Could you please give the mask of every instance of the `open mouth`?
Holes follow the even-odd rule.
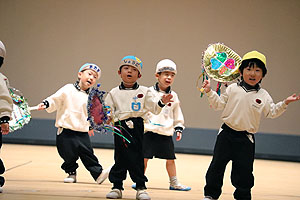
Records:
[[[131,78],[133,76],[131,75],[127,75],[127,77]]]

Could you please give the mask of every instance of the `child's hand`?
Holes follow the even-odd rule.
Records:
[[[42,110],[46,109],[46,107],[44,103],[41,103],[37,105],[38,109],[36,110]]]
[[[107,125],[111,125],[112,123],[112,119],[109,115],[108,118],[106,122]]]
[[[294,92],[294,94],[288,97],[284,100],[285,104],[287,105],[292,102],[300,100],[300,94],[297,96]]]
[[[211,88],[210,85],[210,80],[208,79],[209,80],[205,80],[202,85],[202,88],[204,88],[204,90],[206,93],[210,92]]]
[[[182,137],[182,132],[178,131],[175,133],[177,134],[176,141],[180,141]]]
[[[1,125],[1,129],[2,135],[7,135],[9,132],[9,123],[2,123]]]
[[[92,129],[88,131],[89,136],[94,136],[94,130]]]
[[[166,104],[170,102],[173,102],[173,99],[172,101],[173,95],[171,94],[166,94],[168,95],[163,95],[161,100],[163,104]]]

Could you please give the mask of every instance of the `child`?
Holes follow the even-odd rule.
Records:
[[[253,166],[255,150],[255,143],[254,134],[258,131],[261,114],[269,118],[275,118],[281,115],[286,109],[289,103],[299,100],[300,96],[293,95],[286,98],[285,100],[275,104],[267,91],[260,87],[260,83],[267,72],[266,65],[266,57],[262,54],[256,51],[252,51],[247,53],[243,56],[242,63],[239,69],[241,76],[241,82],[232,84],[226,89],[225,93],[220,96],[210,88],[210,80],[204,81],[203,88],[207,94],[210,105],[216,110],[223,110],[222,116],[223,124],[217,137],[212,160],[206,175],[206,185],[204,189],[205,200],[214,199],[218,199],[221,194],[224,173],[227,163],[232,160],[231,182],[236,189],[234,193],[234,198],[238,200],[246,200],[251,199],[251,189],[254,185]]]
[[[174,144],[172,138],[174,131],[177,136],[176,140],[179,141],[182,137],[182,132],[184,128],[184,118],[180,107],[180,103],[177,94],[171,90],[171,86],[175,78],[176,73],[177,75],[176,65],[173,61],[168,59],[164,59],[157,64],[156,71],[155,75],[158,81],[154,86],[150,88],[153,93],[159,96],[162,96],[166,94],[172,94],[174,102],[169,104],[163,108],[159,115],[155,115],[149,112],[148,111],[147,116],[145,122],[145,133],[143,142],[144,150],[144,160],[145,170],[146,172],[147,164],[148,160],[154,157],[162,159],[166,159],[166,168],[169,176],[170,182],[170,190],[188,191],[192,189],[191,188],[180,184],[177,179],[176,172],[176,167],[174,159],[176,159],[174,149]]]
[[[39,105],[39,110],[44,109],[50,113],[57,110],[55,126],[58,128],[57,133],[56,141],[58,153],[64,161],[61,167],[65,172],[69,174],[64,180],[65,183],[76,183],[76,169],[79,167],[76,161],[80,158],[85,167],[90,173],[95,181],[100,184],[108,177],[109,171],[111,169],[104,170],[99,163],[97,158],[94,154],[91,144],[89,136],[93,135],[93,130],[89,130],[89,123],[87,120],[87,105],[89,89],[96,83],[96,80],[100,78],[101,72],[100,68],[96,65],[91,63],[86,63],[79,69],[78,76],[78,80],[73,84],[68,84],[61,88],[54,94],[47,98],[41,103]]]
[[[115,163],[112,168],[109,175],[109,179],[113,186],[111,191],[105,197],[109,199],[118,199],[122,198],[123,182],[126,178],[127,172],[128,170],[132,180],[136,183],[136,199],[141,200],[149,200],[150,198],[146,190],[145,182],[147,182],[147,178],[144,174],[144,166],[142,145],[144,129],[143,117],[146,112],[150,111],[156,114],[160,112],[162,107],[166,104],[172,101],[172,94],[164,95],[160,100],[156,98],[148,88],[139,85],[136,81],[141,77],[142,61],[134,56],[127,56],[122,59],[118,72],[122,80],[121,84],[117,87],[113,88],[108,94],[105,100],[106,104],[110,109],[111,113],[110,114],[115,126],[120,129],[122,135],[130,141],[130,143],[123,138],[115,134],[114,135],[114,142],[115,150],[114,155]]]
[[[0,150],[2,146],[2,135],[5,135],[9,133],[9,122],[13,108],[13,102],[8,90],[8,81],[6,77],[1,73],[0,74],[0,126],[1,124],[0,131],[1,131],[0,138]],[[0,67],[2,66],[6,54],[6,50],[4,45],[1,40],[0,43]],[[4,177],[0,176],[0,193],[4,192],[2,186],[4,185],[5,181]],[[0,174],[2,174],[5,172],[5,168],[3,163],[1,159],[0,160]]]

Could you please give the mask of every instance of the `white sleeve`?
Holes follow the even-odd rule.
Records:
[[[13,102],[8,90],[5,80],[4,81],[1,77],[0,80],[0,118],[6,116],[11,117],[11,115],[13,108]]]
[[[228,98],[228,94],[230,91],[230,87],[227,87],[224,93],[223,93],[219,96],[216,92],[211,90],[211,91],[207,93],[208,100],[211,107],[215,110],[223,110],[225,107],[227,103]]]
[[[65,97],[66,97],[66,86],[65,86],[61,88],[57,91],[57,92],[50,96],[45,99],[46,100],[49,102],[49,107],[45,110],[49,113],[53,112],[57,110],[62,106],[60,105],[63,105]]]
[[[146,93],[145,100],[145,108],[149,111],[156,115],[157,115],[161,112],[162,108],[158,103],[160,99],[160,98],[157,97],[160,95],[155,95],[149,88]]]
[[[285,101],[281,101],[276,104],[273,101],[273,100],[270,95],[268,95],[267,100],[267,101],[266,105],[264,109],[264,113],[267,118],[274,118],[278,117],[287,110],[287,105],[283,102]]]
[[[178,98],[178,101],[175,106],[173,111],[174,121],[174,128],[179,127],[184,128],[182,129],[186,128],[184,126],[184,117],[180,106],[180,102]]]

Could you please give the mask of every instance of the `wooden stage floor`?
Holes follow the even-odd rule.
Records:
[[[1,157],[5,164],[7,170],[4,175],[6,179],[3,192],[0,196],[0,200],[94,200],[103,200],[112,187],[111,183],[107,180],[101,185],[96,184],[88,172],[79,160],[79,166],[77,178],[78,182],[74,184],[66,183],[62,183],[66,175],[60,168],[62,161],[58,154],[55,146],[16,145],[14,144],[3,144],[1,152]],[[168,190],[169,183],[164,160],[155,159],[148,162],[148,168],[146,174],[149,180],[147,184],[149,194],[153,200],[201,200],[203,197],[203,189],[205,182],[205,174],[211,160],[211,156],[178,154],[176,162],[179,181],[183,184],[192,187],[192,190],[187,192]],[[254,170],[255,180],[255,185],[252,192],[253,199],[258,200],[300,200],[300,163],[263,160],[255,160]],[[225,200],[231,200],[234,189],[230,181],[230,173],[231,165],[229,162],[224,179],[223,193],[220,199]],[[113,164],[113,150],[107,149],[95,149],[95,153],[103,166],[105,168]],[[130,200],[134,200],[136,192],[131,188],[132,182],[128,175],[124,184],[123,199]]]

